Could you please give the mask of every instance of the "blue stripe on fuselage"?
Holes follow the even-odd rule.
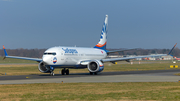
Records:
[[[83,68],[81,69],[86,68],[87,68],[87,65],[47,65],[45,66],[50,66],[56,68],[69,68],[80,69]]]

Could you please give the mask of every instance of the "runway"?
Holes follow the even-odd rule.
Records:
[[[140,71],[129,71],[111,72],[102,72],[97,75],[91,75],[88,73],[75,73],[68,75],[55,74],[55,76],[50,76],[49,74],[35,75],[27,75],[9,76],[0,76],[0,84],[20,84],[39,83],[67,83],[86,82],[177,82],[180,80],[180,76],[176,76],[172,74],[179,73],[180,73],[180,69],[171,69],[169,70],[158,70]]]

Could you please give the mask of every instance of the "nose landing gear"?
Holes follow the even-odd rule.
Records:
[[[54,76],[54,72],[52,72],[54,71],[50,72],[50,76]]]
[[[50,67],[50,76],[54,76],[54,71],[53,73],[54,69],[53,67]]]

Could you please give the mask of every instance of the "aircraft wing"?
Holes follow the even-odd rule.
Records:
[[[110,62],[123,61],[127,61],[133,59],[140,58],[153,57],[163,56],[167,56],[169,54],[162,54],[158,55],[151,55],[141,56],[127,57],[119,58],[107,59],[103,59],[100,61],[105,62]]]
[[[12,56],[5,56],[5,58],[12,58],[17,59],[30,60],[40,62],[42,61],[42,59],[36,58],[32,58],[24,57]]]
[[[173,49],[174,49],[177,44],[178,43],[176,43],[173,48],[172,48],[168,54],[152,55],[141,56],[127,57],[120,58],[106,59],[101,59],[102,62],[113,62],[111,63],[118,61],[129,61],[131,59],[141,58],[152,57],[164,56],[171,55],[172,57],[171,53]]]
[[[24,57],[12,56],[8,56],[8,55],[4,46],[3,47],[5,55],[4,60],[6,58],[10,58],[19,59],[28,60],[40,62],[42,61],[42,59],[36,58],[32,58]]]

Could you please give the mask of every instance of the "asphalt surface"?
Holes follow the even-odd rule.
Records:
[[[171,69],[169,70],[159,70],[141,71],[129,71],[111,72],[102,72],[97,75],[91,75],[88,73],[73,73],[69,75],[54,74],[56,75],[54,76],[50,76],[49,74],[35,75],[27,75],[9,76],[0,76],[0,84],[20,84],[39,83],[67,83],[86,82],[177,82],[180,80],[180,76],[176,76],[173,74],[178,73],[180,73],[180,69]]]

